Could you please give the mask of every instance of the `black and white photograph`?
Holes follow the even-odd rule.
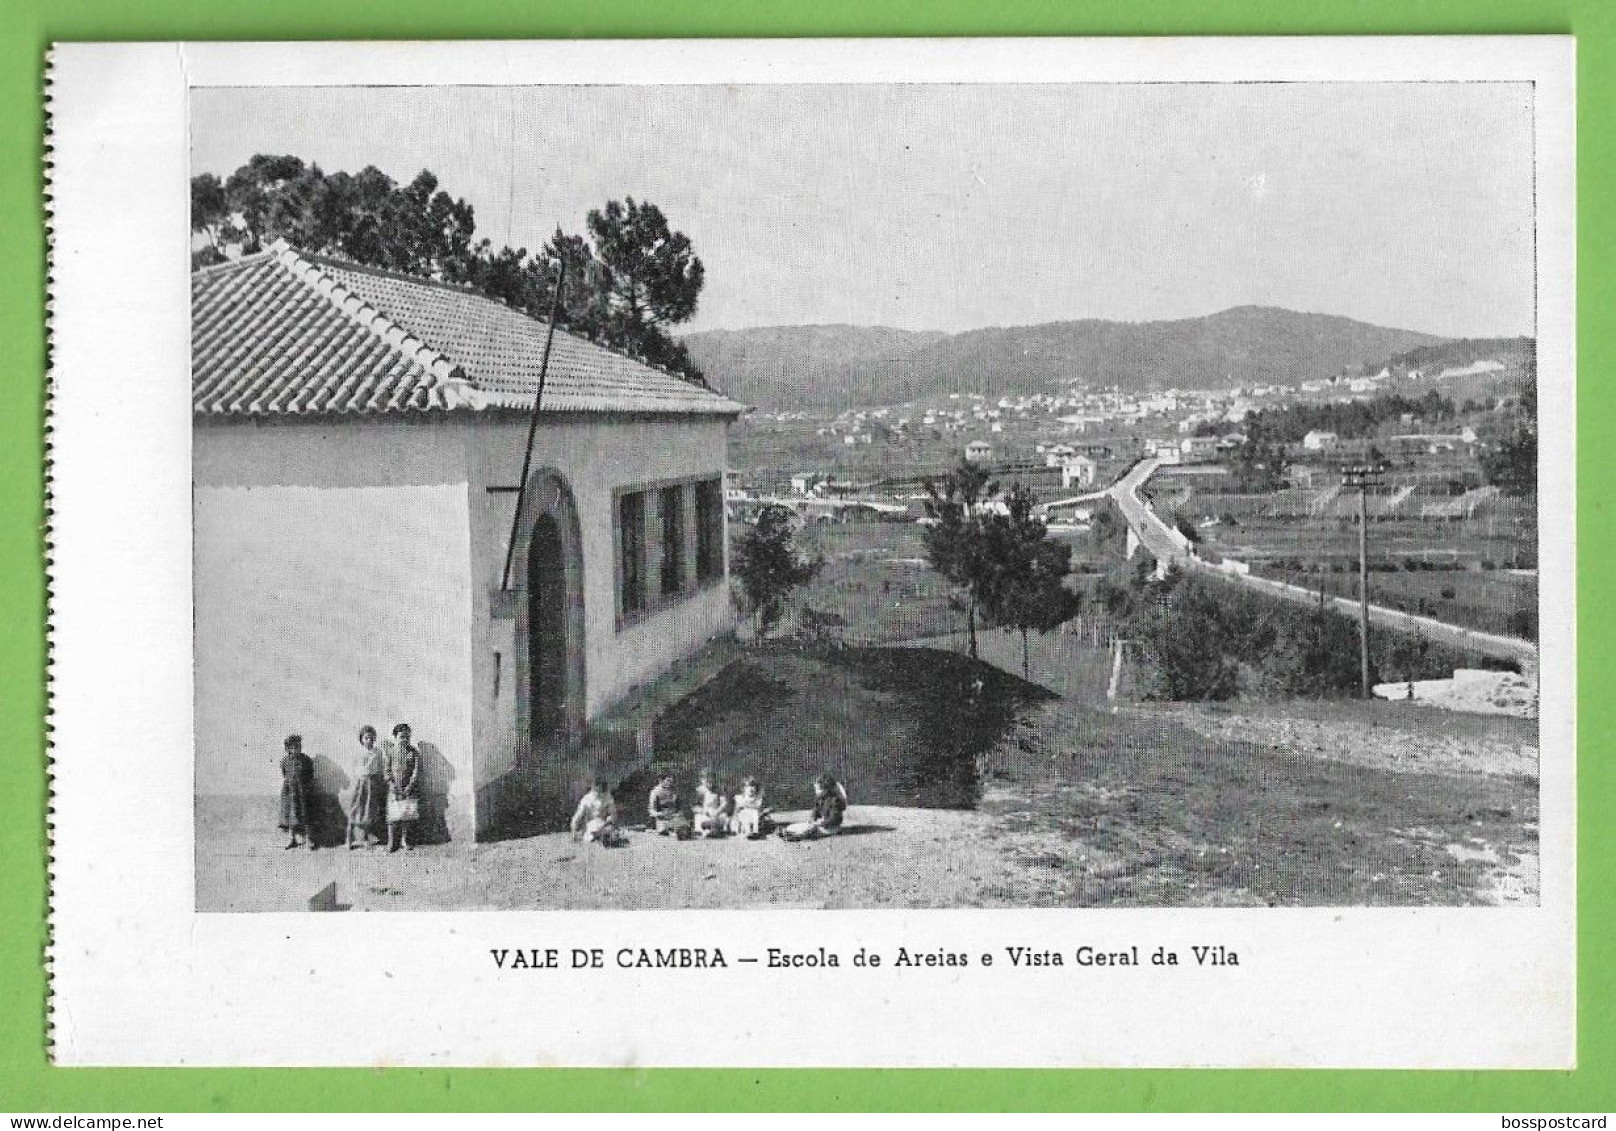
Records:
[[[197,901],[202,910],[289,910],[328,885],[355,910],[495,908],[1461,905],[1537,900],[1537,559],[1532,86],[1520,83],[214,88],[192,97]]]
[[[62,50],[55,64],[54,680],[56,934],[62,1046],[70,1062],[366,1063],[1554,1066],[1570,1055],[1574,809],[1570,49],[1563,41],[1364,41],[277,45]],[[978,1028],[910,1039],[876,1020],[831,1048],[762,1021],[694,1041],[633,1016],[845,999],[923,1021],[951,1002]],[[105,958],[115,936],[183,956],[158,982],[218,1003],[197,1030],[141,1042],[99,987],[138,997],[135,957]],[[337,1022],[305,1050],[262,1032],[311,1000]],[[106,170],[141,179],[142,228],[105,206]],[[137,735],[135,763],[83,757],[117,730]],[[422,1023],[367,1030],[361,1000]],[[103,273],[76,249],[119,249]],[[131,852],[96,850],[127,825]]]

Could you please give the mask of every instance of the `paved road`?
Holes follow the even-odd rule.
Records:
[[[1302,587],[1260,577],[1224,571],[1196,557],[1186,537],[1163,521],[1137,492],[1161,465],[1152,457],[1138,463],[1109,488],[1107,493],[1115,500],[1138,540],[1157,560],[1244,585],[1296,603],[1317,605],[1318,593]],[[1538,649],[1534,641],[1482,632],[1399,610],[1370,604],[1370,621],[1373,626],[1404,632],[1419,632],[1428,638],[1461,649],[1523,665],[1523,670],[1535,669]],[[1328,599],[1339,611],[1357,617],[1360,605],[1357,599],[1338,597]]]

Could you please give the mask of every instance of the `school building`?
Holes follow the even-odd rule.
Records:
[[[558,330],[554,333],[530,471],[521,475],[548,325],[463,288],[275,248],[193,274],[192,288],[193,476],[196,795],[249,800],[271,824],[282,738],[295,731],[332,785],[343,784],[365,722],[386,737],[396,721],[409,721],[424,757],[428,806],[452,840],[488,834],[516,813],[565,805],[597,767],[619,772],[646,749],[609,740],[596,725],[617,705],[733,628],[723,490],[728,426],[744,407],[715,392]]]

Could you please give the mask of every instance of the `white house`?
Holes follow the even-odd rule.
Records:
[[[1303,439],[1303,448],[1309,451],[1320,452],[1335,451],[1339,446],[1339,437],[1335,432],[1315,430],[1307,433]]]
[[[1215,459],[1219,450],[1220,436],[1191,436],[1183,439],[1180,445],[1180,449],[1183,462],[1202,462]]]
[[[965,459],[972,462],[985,462],[992,458],[992,446],[984,441],[972,441],[965,446],[964,453]]]
[[[1062,488],[1070,488],[1074,486],[1085,487],[1093,485],[1097,476],[1098,465],[1096,461],[1086,456],[1073,454],[1061,464]]]
[[[556,827],[594,769],[622,772],[645,748],[600,725],[616,705],[732,627],[723,498],[727,429],[743,407],[709,389],[556,331],[526,480],[523,461],[549,326],[467,290],[276,248],[193,274],[192,283],[194,690],[198,820],[205,798],[247,798],[262,821],[273,811],[282,738],[298,732],[317,764],[350,765],[360,726],[409,722],[425,756],[423,809],[437,808],[443,834],[464,840],[525,816]]]

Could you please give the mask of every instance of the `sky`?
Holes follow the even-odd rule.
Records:
[[[1280,306],[1455,337],[1532,334],[1534,314],[1531,86],[1501,83],[1073,84],[1051,85],[615,86],[196,89],[192,105],[192,171],[226,175],[256,153],[293,153],[330,171],[374,165],[403,183],[429,167],[446,190],[474,205],[479,236],[537,250],[557,227],[582,234],[588,210],[627,195],[656,203],[706,263],[707,282],[689,329],[839,323],[950,331],[1084,318],[1142,321],[1196,316],[1244,304]]]

